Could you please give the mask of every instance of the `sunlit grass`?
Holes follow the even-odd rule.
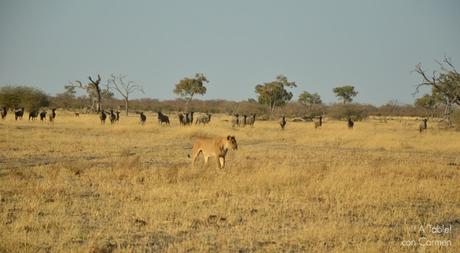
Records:
[[[146,126],[139,125],[137,116],[123,117],[117,125],[101,125],[96,115],[82,115],[78,118],[69,112],[59,112],[55,123],[16,121],[10,117],[0,123],[0,251],[13,252],[149,251],[240,252],[264,251],[319,252],[416,252],[424,249],[428,252],[459,252],[460,226],[460,133],[430,127],[426,133],[418,133],[418,123],[412,120],[380,122],[376,121],[356,122],[354,130],[348,130],[345,122],[326,121],[321,129],[314,129],[313,123],[288,123],[284,132],[275,121],[256,121],[254,128],[231,128],[226,115],[214,115],[210,126],[181,127],[172,114],[172,127],[158,125],[155,115],[149,114]],[[230,134],[236,136],[239,146],[238,151],[228,153],[226,169],[218,170],[214,159],[206,169],[200,158],[197,168],[192,170],[189,155],[195,136],[225,136]],[[411,225],[436,224],[452,225],[453,232],[441,235],[427,234],[428,238],[453,241],[450,247],[402,247],[401,241],[420,238]]]

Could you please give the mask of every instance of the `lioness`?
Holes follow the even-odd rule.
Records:
[[[200,153],[203,153],[205,164],[207,164],[209,157],[216,157],[217,159],[218,166],[221,170],[225,165],[225,157],[227,152],[230,147],[233,150],[237,150],[238,146],[236,141],[235,136],[228,135],[227,137],[211,138],[197,138],[193,146],[192,153],[192,167],[194,166],[195,162],[198,157]]]

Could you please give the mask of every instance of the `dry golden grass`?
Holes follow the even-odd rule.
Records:
[[[449,252],[460,252],[460,133],[443,131],[431,128],[425,133],[419,135],[416,122],[403,123],[392,121],[381,123],[377,121],[356,122],[354,130],[348,130],[345,122],[329,121],[316,131],[311,123],[288,123],[285,131],[281,131],[277,123],[256,121],[255,128],[232,129],[226,115],[216,116],[208,126],[179,127],[174,115],[171,127],[159,126],[154,116],[149,114],[146,126],[138,125],[138,117],[122,117],[119,124],[101,126],[97,115],[81,115],[78,119],[70,113],[58,112],[55,124],[23,121],[16,122],[10,116],[0,124],[0,252],[186,252]],[[235,135],[240,146],[237,152],[229,152],[226,169],[218,170],[214,159],[205,169],[201,160],[193,171],[187,156],[191,150],[193,138],[197,136],[225,136],[229,134]],[[404,240],[417,240],[423,236],[431,240],[451,240],[451,246],[401,246]],[[442,234],[420,233],[414,227],[428,224],[451,226],[452,232]]]

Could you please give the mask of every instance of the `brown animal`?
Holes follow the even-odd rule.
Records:
[[[236,141],[235,136],[228,135],[227,137],[211,138],[199,138],[195,140],[192,151],[192,168],[201,152],[204,157],[205,164],[207,164],[209,157],[216,157],[218,166],[221,170],[225,165],[225,158],[229,148],[233,150],[237,150],[238,146]]]
[[[352,129],[354,125],[354,123],[352,119],[350,118],[348,118],[347,125],[349,129]]]
[[[419,132],[422,133],[422,132],[427,130],[427,120],[429,119],[423,119],[419,126]]]
[[[285,116],[282,116],[280,119],[279,123],[281,127],[281,128],[283,131],[286,125],[286,121]]]
[[[324,117],[320,116],[319,115],[318,121],[315,121],[314,124],[315,129],[318,128],[320,128],[322,125],[322,118]]]

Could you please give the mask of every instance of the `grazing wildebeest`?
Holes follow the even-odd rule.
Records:
[[[237,112],[235,115],[234,113],[234,118],[232,120],[232,127],[238,126],[238,127],[240,126],[240,122],[239,115]]]
[[[140,121],[141,125],[144,125],[146,121],[147,117],[145,116],[143,112],[138,113],[140,114]]]
[[[169,117],[161,112],[162,111],[158,111],[158,120],[160,124],[163,124],[164,123],[168,125],[170,124]]]
[[[113,109],[111,109],[110,112],[110,120],[111,124],[115,123],[116,119],[116,114],[115,114]]]
[[[107,117],[106,113],[103,111],[102,112],[101,110],[100,115],[101,124],[105,124],[105,121]]]
[[[281,127],[281,128],[283,131],[286,125],[286,121],[285,116],[282,116],[280,119],[279,123]]]
[[[256,116],[255,112],[253,115],[248,117],[246,121],[246,125],[250,125],[252,128],[255,122]]]
[[[24,107],[20,108],[22,109],[16,109],[15,112],[15,120],[19,119],[17,118],[22,119],[24,112]]]
[[[347,125],[349,129],[352,129],[354,125],[354,123],[351,118],[348,118]]]
[[[56,116],[55,109],[56,111],[56,108],[52,108],[50,113],[49,116],[49,121],[52,122],[53,122]]]
[[[321,127],[322,125],[322,121],[323,117],[321,116],[319,116],[318,121],[315,121],[314,124],[315,129]]]
[[[211,118],[212,115],[209,113],[205,114],[207,115],[202,115],[196,119],[195,125],[197,124],[201,124],[205,125],[210,122]]]
[[[116,122],[119,122],[120,116],[120,111],[116,111]]]
[[[79,117],[79,113],[77,112],[75,112],[75,116],[78,117]]]
[[[1,117],[3,119],[5,119],[7,114],[7,108],[5,107],[2,108]]]
[[[46,116],[47,112],[46,111],[42,111],[41,113],[40,111],[40,120],[42,121],[46,119]]]
[[[429,119],[422,119],[422,121],[419,126],[419,132],[422,133],[422,132],[427,130],[427,120]]]

